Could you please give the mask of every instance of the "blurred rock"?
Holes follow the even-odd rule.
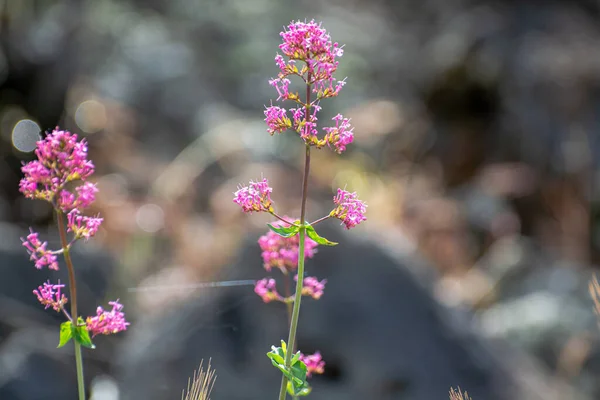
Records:
[[[445,398],[450,386],[462,385],[475,399],[510,399],[510,375],[496,362],[484,343],[464,327],[459,329],[448,321],[450,315],[438,305],[402,264],[397,263],[375,245],[358,241],[349,236],[336,248],[320,248],[318,256],[308,263],[308,274],[328,279],[325,296],[319,301],[304,300],[298,337],[299,349],[306,352],[321,351],[327,364],[325,374],[311,379],[316,389],[311,396],[316,399],[383,399],[390,398],[424,400]],[[271,345],[286,337],[286,314],[282,304],[263,304],[250,287],[208,289],[195,299],[153,318],[147,318],[133,327],[121,354],[122,371],[119,375],[125,399],[169,399],[177,395],[201,359],[211,359],[218,376],[212,399],[243,399],[273,397],[279,388],[280,376],[265,356]],[[239,262],[228,271],[224,279],[256,279],[266,275],[260,264],[260,252],[255,242],[250,242],[239,258]],[[335,240],[345,233],[335,230],[322,233]]]

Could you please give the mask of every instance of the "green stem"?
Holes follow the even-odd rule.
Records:
[[[57,219],[63,254],[68,271],[71,309],[71,317],[73,322],[76,326],[78,320],[77,305],[77,292],[74,268],[73,265],[70,254],[69,244],[67,240],[65,224],[64,223],[64,215],[61,211],[57,210]],[[81,345],[74,339],[73,341],[75,348],[75,357],[77,374],[78,392],[79,400],[85,400],[85,386],[83,370],[83,365],[81,349]]]
[[[305,253],[305,240],[306,234],[305,221],[305,217],[308,183],[308,176],[310,168],[310,147],[307,143],[306,148],[305,165],[303,181],[302,204],[300,222],[301,226],[299,233],[298,276],[295,295],[287,347],[285,362],[286,369],[290,369],[292,356],[294,352],[301,301],[304,275]],[[280,389],[279,400],[285,400],[287,393],[287,379],[284,375]]]

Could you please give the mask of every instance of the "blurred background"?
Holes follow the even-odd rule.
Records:
[[[212,399],[274,399],[281,379],[264,354],[287,335],[285,308],[279,304],[263,304],[251,286],[206,285],[201,283],[264,278],[257,240],[271,219],[263,215],[246,216],[231,200],[238,184],[265,176],[271,181],[278,212],[298,216],[303,151],[294,135],[268,136],[263,119],[264,106],[277,97],[267,80],[279,72],[273,61],[283,26],[296,19],[317,19],[345,49],[336,77],[349,79],[340,96],[323,102],[322,122],[341,112],[355,125],[355,142],[341,157],[326,149],[315,153],[310,181],[309,220],[329,212],[334,190],[345,186],[368,202],[368,221],[348,233],[335,222],[324,222],[319,233],[342,244],[321,250],[307,265],[308,273],[329,281],[321,301],[304,300],[297,345],[306,353],[320,350],[327,364],[324,375],[313,377],[313,399],[446,399],[451,386],[468,390],[473,399],[600,399],[600,333],[587,285],[600,258],[600,134],[600,2],[593,0],[550,1],[336,0],[318,1],[216,0],[1,0],[0,5],[0,400],[76,399],[72,348],[56,349],[61,316],[40,307],[31,291],[48,278],[66,280],[64,271],[35,270],[19,240],[33,226],[55,247],[59,242],[50,206],[23,198],[18,191],[21,164],[32,159],[37,135],[58,125],[88,139],[100,191],[93,209],[106,219],[95,239],[75,246],[81,313],[90,315],[109,300],[119,298],[132,325],[125,334],[96,338],[97,350],[84,352],[87,386],[94,400],[139,399],[178,399],[201,360],[210,361],[217,375]]]

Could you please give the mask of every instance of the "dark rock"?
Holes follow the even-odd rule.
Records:
[[[449,387],[458,385],[468,388],[474,399],[508,399],[507,386],[509,379],[480,340],[463,328],[459,329],[449,322],[450,315],[439,306],[403,265],[397,263],[376,246],[346,237],[337,248],[321,248],[317,256],[307,264],[307,274],[329,279],[326,292],[321,300],[304,299],[298,336],[299,349],[309,353],[319,349],[327,363],[325,374],[312,379],[314,390],[310,397],[317,399],[407,398],[429,400],[446,398]],[[123,349],[121,382],[126,399],[168,399],[177,395],[201,360],[210,358],[218,376],[212,399],[253,399],[276,395],[281,376],[271,365],[264,353],[287,337],[285,308],[280,304],[263,304],[250,287],[214,289],[183,305],[133,327]],[[257,245],[252,241],[241,256],[240,261],[227,272],[225,279],[258,279],[266,274],[260,267],[260,253]],[[326,236],[335,238],[343,233],[337,231]],[[277,270],[270,275],[282,277]]]

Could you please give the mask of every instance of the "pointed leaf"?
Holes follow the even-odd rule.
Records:
[[[306,380],[307,368],[305,364],[301,361],[299,361],[291,367],[290,377],[288,384],[287,389],[289,393],[293,396],[299,396],[302,392],[308,394],[307,392],[310,388]]]
[[[287,238],[294,236],[299,233],[300,227],[298,226],[282,227],[278,227],[271,224],[267,224],[270,230],[271,230],[277,234],[282,237]]]
[[[57,348],[63,347],[64,345],[68,343],[73,336],[73,329],[71,321],[66,321],[60,325],[60,335],[59,344]]]
[[[317,243],[321,245],[330,246],[334,246],[338,244],[337,242],[333,242],[323,237],[319,236],[315,230],[311,225],[307,225],[306,228],[306,232],[309,237]]]
[[[84,321],[82,317],[78,317],[78,326],[74,328],[74,339],[83,346],[91,349],[95,349],[95,345],[92,342],[88,331]]]

